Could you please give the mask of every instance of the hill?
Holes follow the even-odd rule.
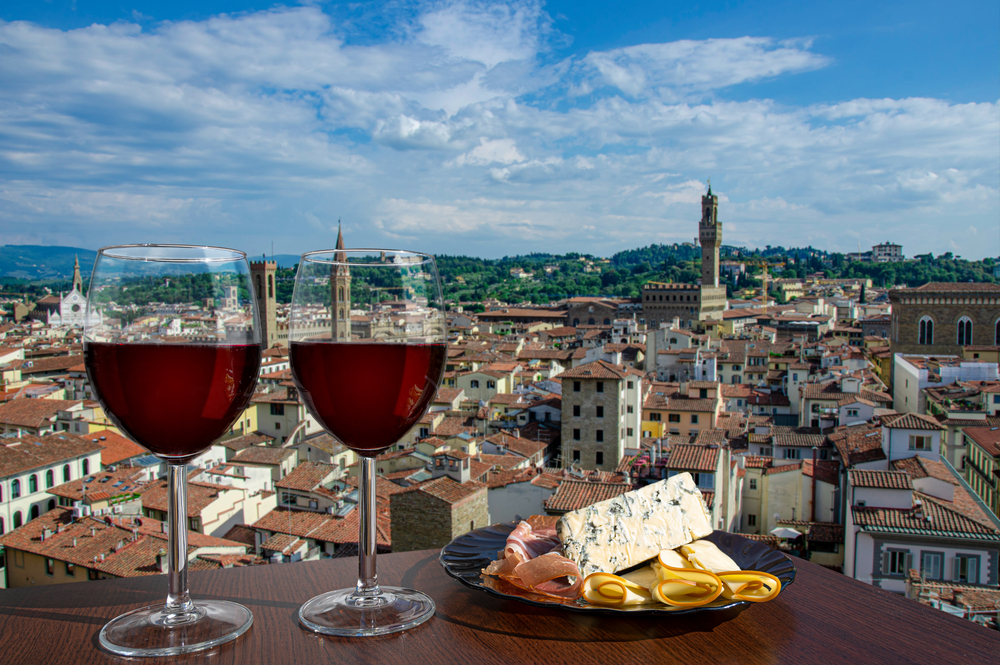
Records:
[[[0,245],[0,277],[9,277],[30,280],[71,279],[75,260],[78,256],[80,262],[81,272],[85,278],[92,270],[96,255],[94,250],[70,247],[23,245]]]

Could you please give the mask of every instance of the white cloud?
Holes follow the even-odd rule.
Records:
[[[0,21],[0,234],[4,241],[94,246],[154,234],[157,240],[239,243],[291,252],[327,243],[338,215],[351,225],[352,244],[408,243],[430,251],[499,255],[538,251],[583,251],[603,254],[650,242],[684,242],[695,236],[705,178],[712,177],[727,243],[816,245],[844,251],[886,239],[902,241],[908,255],[944,247],[956,229],[995,229],[1000,212],[999,102],[958,104],[929,98],[853,99],[796,106],[753,97],[753,83],[822,68],[831,62],[808,40],[779,42],[766,37],[676,41],[557,56],[552,45],[565,45],[539,1],[507,3],[435,2],[397,13],[381,38],[352,39],[356,27],[338,23],[317,6],[286,8],[186,22],[100,25],[69,31]],[[969,232],[956,239],[964,256],[997,255],[996,234]],[[741,101],[726,99],[726,88],[742,83]]]

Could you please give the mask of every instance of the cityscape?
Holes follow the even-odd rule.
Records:
[[[793,278],[767,275],[768,260],[720,256],[725,211],[708,188],[696,223],[701,273],[690,283],[646,282],[638,297],[575,296],[552,302],[448,301],[448,364],[429,411],[403,439],[377,458],[378,549],[384,553],[439,548],[468,531],[523,516],[564,514],[682,472],[692,473],[717,529],[737,533],[865,582],[981,623],[992,623],[1000,593],[995,562],[1000,556],[1000,499],[993,470],[1000,469],[1000,285],[994,282],[928,282],[916,287],[877,288],[869,278],[830,278],[821,270]],[[39,298],[5,296],[3,303],[0,418],[3,435],[0,521],[4,582],[9,587],[156,574],[164,571],[166,500],[165,463],[122,435],[96,402],[81,355],[86,293],[78,261],[68,291]],[[288,348],[289,305],[275,288],[276,261],[251,261],[265,350],[256,393],[229,433],[188,464],[191,570],[287,563],[357,555],[358,456],[321,428],[292,381]],[[198,306],[160,306],[132,322],[147,334],[196,341],[229,335],[247,324],[249,313],[232,288],[231,298]],[[348,292],[349,317],[316,311],[317,325],[357,339],[380,339],[398,325],[424,325],[421,311],[402,309],[392,295],[365,303],[351,301],[350,273],[328,279],[330,289]],[[851,261],[906,263],[903,245],[885,242]],[[727,290],[745,274],[752,285],[727,298]],[[532,280],[522,269],[511,269],[510,282]],[[91,317],[121,316],[119,312],[97,310]],[[602,263],[584,260],[596,272]]]
[[[375,552],[424,572],[451,543],[532,517],[550,526],[563,516],[688,473],[716,533],[790,562],[846,597],[860,589],[948,623],[994,638],[1000,627],[1000,176],[996,57],[1000,36],[951,15],[985,10],[975,1],[953,12],[920,4],[909,23],[859,4],[840,12],[766,4],[713,9],[629,8],[531,0],[276,5],[88,6],[56,0],[52,6],[0,10],[0,189],[0,596],[79,582],[91,593],[169,576],[172,595],[179,556],[194,575],[284,575],[347,563]],[[180,467],[132,439],[95,383],[92,346],[124,341],[248,347],[245,398],[226,433]],[[430,404],[404,435],[374,457],[374,504],[367,503],[371,462],[329,431],[294,360],[303,341],[435,344],[444,370],[419,369],[419,384],[400,389],[399,404]],[[232,247],[245,252],[247,273],[160,273],[97,281],[98,247],[131,243]],[[386,368],[367,359],[336,380],[341,401],[377,386]],[[180,420],[187,394],[146,378],[157,411]],[[401,247],[435,257],[425,265],[404,250],[391,279],[371,266],[397,250],[353,249]],[[302,277],[303,251],[321,249],[337,264]],[[369,436],[386,414],[350,413]],[[176,478],[187,476],[187,500],[177,507]],[[185,554],[176,549],[178,523],[187,536]],[[746,662],[781,661],[777,650]]]

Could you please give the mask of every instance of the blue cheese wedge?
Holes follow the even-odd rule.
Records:
[[[689,473],[682,473],[670,478],[566,514],[558,520],[556,529],[563,546],[564,555],[575,562],[584,576],[594,572],[614,573],[655,557],[664,549],[674,549],[710,534],[713,530],[710,517],[701,494]]]

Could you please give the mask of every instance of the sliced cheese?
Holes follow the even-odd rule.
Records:
[[[727,555],[720,550],[715,544],[709,541],[700,540],[681,546],[681,552],[694,567],[717,573],[724,572],[739,571],[740,567]]]
[[[557,531],[563,546],[564,555],[576,563],[584,577],[595,572],[617,572],[656,557],[663,549],[674,549],[710,534],[713,530],[710,517],[701,494],[689,473],[683,473],[670,478],[566,514],[557,522]]]

